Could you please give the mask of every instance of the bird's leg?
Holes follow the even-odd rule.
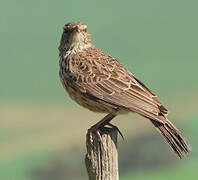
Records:
[[[115,114],[111,112],[112,113],[110,113],[104,117],[104,118],[94,125],[92,126],[91,127],[88,131],[89,132],[96,132],[97,135],[99,140],[102,141],[101,134],[100,136],[99,129],[103,127],[113,119],[116,115],[117,114]]]
[[[90,128],[94,128],[98,129],[105,126],[107,124],[117,115],[113,112],[112,114],[112,112],[107,115],[101,120]]]
[[[91,127],[88,131],[91,132],[91,131],[94,132],[92,131],[96,132],[97,135],[99,140],[102,141],[101,135],[100,134],[98,130],[106,125],[110,125],[112,127],[115,127],[116,131],[117,129],[118,131],[121,135],[122,137],[122,135],[118,128],[115,126],[111,124],[110,123],[110,122],[117,114],[118,110],[115,110],[105,116],[104,118],[94,125],[92,126]]]

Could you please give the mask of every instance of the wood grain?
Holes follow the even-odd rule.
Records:
[[[113,128],[109,128],[105,127],[100,129],[100,133],[102,138],[102,142],[101,143],[98,137],[98,135],[94,132],[89,132],[88,130],[86,138],[87,153],[85,157],[85,162],[89,179],[90,180],[119,180],[118,166],[118,162],[117,141],[117,131]]]

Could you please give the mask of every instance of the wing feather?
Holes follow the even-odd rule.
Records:
[[[86,53],[89,59],[71,58],[70,68],[72,76],[76,76],[76,89],[81,91],[81,92],[96,98],[96,100],[101,102],[105,102],[105,104],[112,104],[138,113],[149,118],[156,119],[162,121],[157,117],[161,114],[165,115],[167,114],[167,110],[161,103],[158,99],[145,85],[131,74],[123,65],[113,58],[105,54],[97,49],[90,49]],[[89,53],[95,53],[95,56],[90,56]]]

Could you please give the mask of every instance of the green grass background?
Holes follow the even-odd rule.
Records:
[[[198,135],[198,117],[197,113],[198,105],[197,101],[198,81],[198,20],[198,1],[192,0],[187,1],[181,0],[159,0],[107,1],[103,0],[97,1],[89,0],[79,1],[25,0],[1,0],[0,11],[0,122],[0,179],[4,180],[61,179],[87,179],[83,160],[85,151],[84,142],[86,129],[104,115],[95,114],[83,109],[71,101],[66,94],[60,83],[58,75],[58,49],[63,24],[72,21],[82,21],[87,24],[94,45],[105,52],[110,54],[120,61],[158,95],[171,112],[169,117],[182,129],[193,148],[193,152],[185,159],[179,162],[169,149],[147,121],[138,116],[132,115],[116,117],[115,123],[124,131],[126,141],[120,141],[120,174],[122,180],[135,179],[196,179],[198,163],[197,139]],[[70,172],[76,171],[75,176]],[[141,138],[149,136],[149,139]]]

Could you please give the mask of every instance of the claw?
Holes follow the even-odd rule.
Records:
[[[104,149],[104,146],[102,141],[102,137],[98,128],[97,130],[97,127],[93,126],[89,129],[88,130],[88,134],[93,133],[95,133],[97,135],[98,141],[98,143],[101,145],[99,147]]]
[[[97,133],[96,134],[98,138],[98,141],[101,142],[102,142],[102,138],[98,129],[94,126],[93,126],[89,129],[88,130],[89,134],[91,132]]]
[[[107,125],[111,126],[111,127],[116,129],[124,141],[124,136],[123,135],[117,126],[114,125],[110,123],[107,123]]]
[[[96,129],[96,133],[98,137],[99,142],[102,142],[102,138],[99,131],[97,130]]]

